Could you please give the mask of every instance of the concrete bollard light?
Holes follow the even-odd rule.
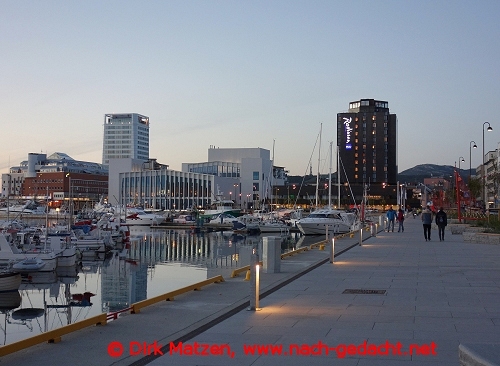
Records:
[[[260,271],[259,258],[258,254],[252,254],[250,267],[251,271],[250,292],[250,305],[248,309],[250,311],[256,311],[261,310],[259,306],[260,279],[259,274],[260,276]]]
[[[331,241],[330,252],[330,263],[334,263],[334,254],[335,242],[335,238],[333,237]]]

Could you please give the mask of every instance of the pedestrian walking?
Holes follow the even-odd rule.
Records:
[[[396,216],[396,211],[390,205],[390,207],[386,214],[388,220],[387,231],[388,233],[392,227],[392,232],[394,232],[394,227]]]
[[[439,237],[440,241],[444,241],[445,228],[447,225],[447,216],[446,211],[445,213],[442,206],[436,214],[435,221],[438,227]]]
[[[403,211],[401,208],[398,210],[397,219],[399,225],[398,228],[398,232],[404,232],[404,224],[405,216]]]
[[[426,241],[430,241],[431,239],[431,235],[432,215],[432,211],[431,211],[429,206],[427,206],[425,210],[422,213],[422,220],[424,232],[424,236]]]

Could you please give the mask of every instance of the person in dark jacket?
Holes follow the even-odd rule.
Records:
[[[404,221],[405,217],[404,212],[401,208],[398,211],[396,220],[397,220],[399,224],[398,231],[399,232],[404,232]]]
[[[438,227],[439,237],[440,241],[444,241],[445,228],[447,225],[447,214],[444,212],[443,207],[440,207],[439,211],[436,213],[435,222]]]
[[[394,227],[396,216],[396,211],[390,205],[390,207],[386,214],[388,220],[387,227],[387,231],[388,233],[391,229],[392,227],[392,232],[394,232]]]
[[[432,211],[431,211],[429,206],[427,206],[427,207],[422,213],[421,219],[422,219],[423,226],[424,232],[424,236],[426,241],[431,240],[431,235],[432,215]]]

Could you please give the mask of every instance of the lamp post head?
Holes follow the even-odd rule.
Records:
[[[491,126],[490,125],[487,129],[487,131],[492,131],[493,130]]]

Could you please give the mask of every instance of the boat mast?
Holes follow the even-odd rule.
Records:
[[[273,189],[274,179],[273,181],[274,175],[274,159],[275,143],[275,139],[273,139],[273,145],[272,156],[270,173],[271,177],[270,176],[271,195],[270,212],[273,212],[273,198],[274,194]]]
[[[315,204],[317,209],[319,205],[319,184],[320,166],[320,162],[321,142],[322,128],[322,124],[321,122],[320,127],[319,143],[318,154],[318,164],[317,173],[316,192],[316,198],[315,196],[316,201]]]
[[[331,140],[330,145],[330,159],[329,172],[328,191],[328,207],[331,208],[331,185],[332,167],[332,156],[333,152],[332,145],[333,147],[333,143]]]
[[[340,210],[341,204],[341,188],[340,183],[341,185],[340,178],[340,149],[338,145],[337,147],[337,177],[338,195],[338,207]]]

